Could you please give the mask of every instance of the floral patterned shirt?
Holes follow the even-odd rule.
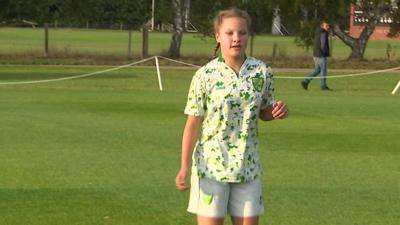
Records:
[[[259,177],[261,172],[260,159],[258,153],[257,126],[260,110],[274,103],[273,73],[268,65],[252,57],[247,57],[237,75],[225,62],[220,54],[218,57],[199,69],[195,74],[192,80],[185,109],[184,114],[203,117],[200,135],[193,153],[193,172],[197,173],[200,178],[207,178],[223,182],[247,182]]]

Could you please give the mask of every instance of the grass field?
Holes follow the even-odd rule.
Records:
[[[98,55],[127,56],[128,35],[127,31],[112,30],[78,29],[50,29],[49,36],[50,53],[57,56],[72,57],[79,55]],[[22,54],[39,56],[43,56],[44,42],[44,31],[40,28],[3,28],[0,28],[0,53],[3,55],[15,55]],[[298,57],[311,57],[312,53],[308,52],[304,49],[295,45],[293,37],[285,37],[261,35],[254,38],[254,51],[253,55],[258,56],[271,57],[273,49],[273,45],[277,43],[278,49],[277,56],[293,58]],[[189,33],[185,33],[183,38],[181,52],[183,56],[196,55],[203,56],[211,56],[216,42],[211,38],[200,39],[198,34]],[[377,41],[369,40],[365,55],[365,59],[387,59],[386,51],[389,43],[392,47],[392,59],[399,59],[400,55],[400,42],[395,40],[389,41]],[[172,34],[166,33],[151,32],[149,36],[149,53],[153,56],[167,51],[169,47]],[[350,49],[339,40],[335,38],[333,41],[333,58],[341,60],[346,59],[350,53]],[[135,31],[132,38],[133,42],[133,54],[141,55],[141,33]]]
[[[183,109],[193,69],[162,69],[164,92],[158,90],[155,70],[147,68],[131,68],[86,78],[59,82],[25,85],[0,85],[1,148],[0,167],[1,174],[0,191],[0,224],[9,225],[174,225],[196,224],[194,217],[185,212],[189,192],[181,193],[174,189],[174,178],[179,166],[181,134],[185,120]],[[259,129],[260,149],[264,168],[263,183],[266,212],[259,224],[282,225],[331,225],[335,224],[390,225],[400,225],[400,147],[399,132],[400,116],[399,92],[395,97],[389,94],[400,78],[398,73],[328,80],[333,92],[322,92],[318,90],[318,81],[313,82],[309,91],[300,90],[299,80],[276,79],[277,97],[287,102],[290,108],[290,116],[287,120],[261,123]],[[1,66],[0,71],[0,82],[46,79],[80,74],[100,70],[105,67]],[[302,73],[282,73],[275,76],[304,76]]]

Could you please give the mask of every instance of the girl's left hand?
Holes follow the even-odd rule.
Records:
[[[281,101],[278,101],[273,104],[272,113],[272,115],[274,119],[283,119],[287,117],[288,115],[288,109],[285,103]]]

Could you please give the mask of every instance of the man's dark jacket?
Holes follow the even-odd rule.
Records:
[[[315,32],[314,41],[314,51],[313,56],[316,57],[329,57],[330,55],[329,45],[329,41],[328,39],[329,35],[328,31],[325,30],[319,27],[318,27]]]

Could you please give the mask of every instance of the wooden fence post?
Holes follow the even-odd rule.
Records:
[[[132,31],[133,30],[129,29],[128,34],[128,58],[131,59],[132,57],[132,50],[131,46],[132,38]]]
[[[45,23],[45,33],[44,48],[44,55],[46,58],[49,56],[48,41],[49,43],[48,39],[48,35],[49,25],[48,23]]]
[[[143,26],[142,29],[142,57],[143,59],[148,57],[148,30],[147,26]]]
[[[273,43],[272,58],[272,60],[275,60],[278,52],[278,45],[275,43]]]

